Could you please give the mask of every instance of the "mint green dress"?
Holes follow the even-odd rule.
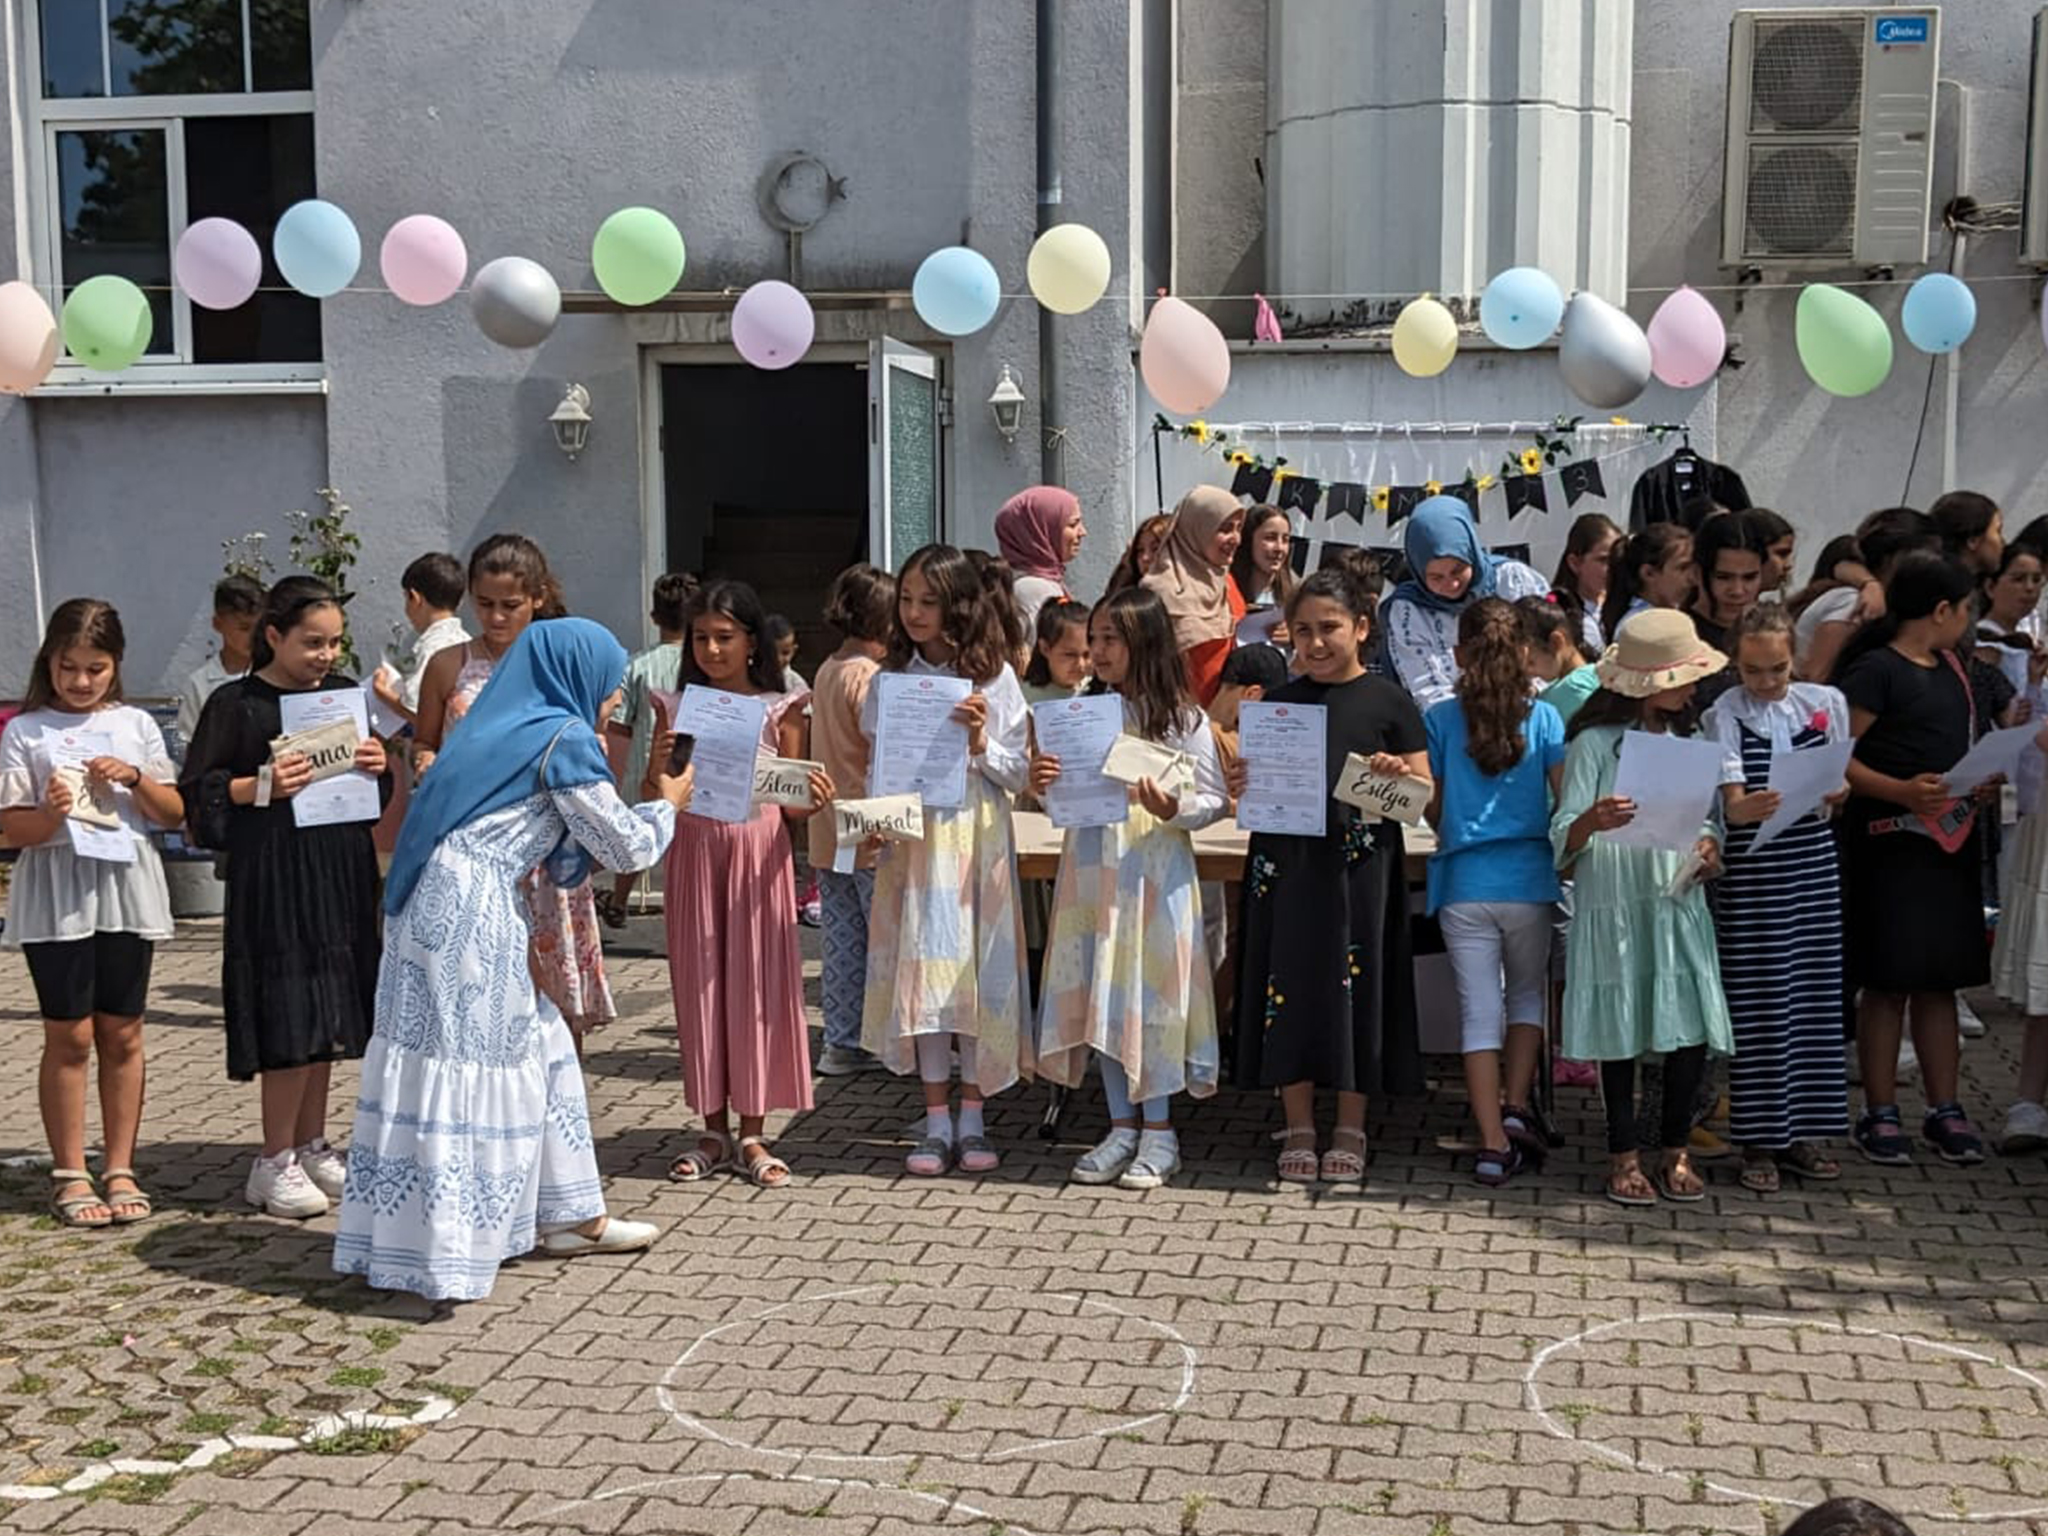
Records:
[[[1575,882],[1563,1016],[1563,1052],[1569,1058],[1588,1061],[1627,1060],[1706,1043],[1716,1053],[1733,1054],[1732,1029],[1720,979],[1715,933],[1704,890],[1697,885],[1677,899],[1665,893],[1686,858],[1681,852],[1617,846],[1597,831],[1574,860],[1565,853],[1571,823],[1613,788],[1624,728],[1596,726],[1570,741],[1550,836],[1559,869]],[[1721,836],[1711,820],[1701,827],[1702,836]]]

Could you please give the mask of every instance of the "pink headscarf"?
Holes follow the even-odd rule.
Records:
[[[1001,554],[1018,576],[1032,576],[1064,585],[1064,529],[1081,507],[1076,496],[1064,488],[1041,485],[1026,489],[1009,499],[996,514],[993,527]]]

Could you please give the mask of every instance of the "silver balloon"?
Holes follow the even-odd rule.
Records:
[[[472,282],[472,305],[476,323],[486,337],[506,348],[527,349],[539,346],[552,333],[561,312],[561,292],[556,282],[540,264],[521,257],[505,257],[492,261],[477,272]]]
[[[1567,385],[1583,402],[1598,409],[1613,410],[1629,404],[1643,392],[1652,377],[1652,351],[1644,331],[1625,313],[1591,293],[1581,292],[1573,297],[1564,318],[1557,366]]]

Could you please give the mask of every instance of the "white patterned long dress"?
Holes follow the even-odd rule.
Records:
[[[660,801],[628,808],[607,783],[535,795],[464,826],[435,849],[403,911],[387,922],[373,1037],[365,1057],[334,1260],[338,1272],[363,1275],[376,1288],[407,1290],[432,1299],[476,1299],[489,1295],[499,1264],[532,1250],[539,1230],[577,1225],[605,1213],[584,1093],[571,1035],[556,1005],[537,993],[528,966],[528,917],[519,882],[569,833],[607,869],[644,869],[660,858],[674,832],[674,812]]]

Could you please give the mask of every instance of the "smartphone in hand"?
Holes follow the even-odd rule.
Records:
[[[680,776],[689,765],[694,749],[694,736],[686,733],[676,733],[667,766],[667,774],[671,777]]]

